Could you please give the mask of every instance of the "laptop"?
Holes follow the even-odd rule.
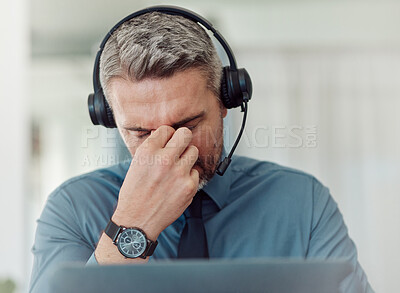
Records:
[[[256,293],[260,292],[275,293],[339,293],[339,284],[352,270],[350,263],[342,260],[304,260],[232,259],[213,259],[211,260],[178,260],[152,261],[147,264],[129,265],[85,266],[73,264],[63,266],[56,270],[51,280],[51,292],[58,293],[105,293],[111,292],[162,293],[198,293],[202,292],[213,293]]]

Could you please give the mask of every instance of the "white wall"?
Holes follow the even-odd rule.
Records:
[[[1,235],[0,264],[0,274],[2,278],[9,277],[17,281],[21,290],[24,283],[25,276],[25,260],[30,253],[26,249],[27,231],[25,213],[26,207],[24,199],[26,193],[31,192],[27,188],[29,164],[28,159],[30,147],[29,130],[29,108],[27,71],[29,64],[29,42],[28,11],[27,2],[23,0],[2,1],[0,7],[0,28],[12,28],[12,30],[2,29],[0,49],[0,102],[1,108],[0,123],[1,127],[0,160],[0,227]]]

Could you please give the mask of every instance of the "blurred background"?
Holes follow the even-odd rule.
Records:
[[[227,0],[137,1],[75,0],[15,0],[0,2],[0,22],[2,30],[0,53],[1,142],[0,147],[0,226],[1,236],[0,263],[0,292],[26,292],[33,260],[31,253],[37,219],[50,192],[69,177],[120,162],[128,157],[116,132],[92,126],[87,112],[87,96],[92,90],[92,69],[95,54],[100,41],[114,24],[131,12],[154,4],[175,4],[193,10],[209,19],[227,39],[236,55],[239,66],[247,69],[252,76],[254,89],[253,98],[249,106],[248,124],[237,153],[293,167],[313,174],[328,187],[342,212],[351,237],[358,247],[359,260],[376,292],[399,292],[400,236],[400,23],[400,2],[387,0],[255,0],[239,1]],[[225,123],[226,146],[230,148],[241,122],[241,112],[233,109]]]

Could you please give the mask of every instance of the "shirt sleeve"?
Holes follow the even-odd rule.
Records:
[[[54,270],[64,263],[80,263],[85,264],[93,253],[94,249],[94,245],[90,243],[82,237],[83,233],[73,207],[74,203],[70,199],[62,188],[59,188],[49,196],[43,211],[37,222],[37,226],[34,244],[32,250],[34,256],[34,260],[29,290],[32,293],[50,293],[49,281]],[[92,259],[90,263],[94,263]]]
[[[355,293],[361,292],[374,293],[369,284],[366,276],[357,259],[357,250],[354,242],[350,239],[346,225],[336,203],[331,196],[328,189],[316,180],[314,180],[313,193],[313,214],[310,241],[307,258],[338,258],[348,260],[352,265],[353,271],[341,284],[340,288],[342,293]]]
[[[93,252],[86,264],[87,265],[98,265],[98,263],[95,256],[95,253]]]

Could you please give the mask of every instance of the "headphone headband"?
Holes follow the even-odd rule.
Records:
[[[237,69],[237,65],[235,57],[232,50],[227,42],[221,34],[214,28],[210,22],[203,17],[187,9],[175,6],[159,5],[155,6],[152,6],[135,12],[127,16],[118,22],[107,34],[101,43],[97,52],[94,65],[93,84],[95,92],[96,93],[101,90],[102,90],[99,78],[100,62],[100,58],[105,45],[114,32],[124,23],[132,19],[147,13],[154,12],[159,12],[171,15],[179,15],[202,25],[213,33],[214,37],[219,41],[227,55],[228,59],[229,59],[230,69],[235,70]]]
[[[119,28],[122,24],[134,18],[150,12],[160,12],[165,14],[174,15],[179,15],[198,23],[202,25],[209,30],[213,32],[214,37],[220,42],[225,51],[228,56],[231,69],[236,70],[237,66],[235,58],[233,52],[228,44],[224,38],[213,26],[210,22],[203,17],[199,15],[194,12],[187,9],[175,6],[157,5],[158,6],[153,6],[140,10],[129,15],[117,23],[107,34],[100,45],[100,51],[103,50],[106,43],[111,36],[113,32]]]

